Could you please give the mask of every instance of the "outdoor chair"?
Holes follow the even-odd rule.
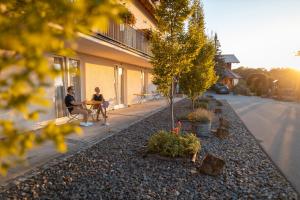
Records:
[[[152,96],[154,100],[159,100],[161,98],[161,94],[157,92],[153,91],[151,92],[152,94]]]
[[[97,112],[98,108],[95,108],[93,105],[91,108],[92,112],[91,115],[93,120],[95,121],[95,120],[97,116]],[[107,109],[109,106],[109,101],[105,101],[101,104],[102,108],[103,109]],[[104,120],[106,120],[105,118]]]
[[[79,120],[80,119],[79,116],[81,114],[73,114],[70,112],[69,111],[67,106],[66,109],[66,110],[68,114],[67,115],[68,119],[67,123],[71,122],[72,121]]]

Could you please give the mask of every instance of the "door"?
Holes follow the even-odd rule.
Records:
[[[115,69],[115,83],[116,99],[116,105],[123,105],[124,103],[124,69],[122,67],[116,66]]]
[[[54,80],[55,94],[54,102],[55,106],[55,112],[56,118],[60,118],[66,116],[66,112],[64,104],[64,98],[66,94],[65,92],[66,87],[65,80],[65,70],[64,59],[61,57],[54,57],[54,67],[61,72]]]
[[[69,70],[69,86],[73,86],[75,91],[75,100],[77,101],[81,101],[81,91],[80,74],[80,61],[75,59],[70,59],[68,60]]]

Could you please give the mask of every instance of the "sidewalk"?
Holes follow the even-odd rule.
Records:
[[[151,101],[140,104],[133,105],[127,108],[109,111],[108,114],[109,117],[107,121],[110,125],[108,126],[104,126],[99,122],[90,127],[86,127],[82,128],[84,134],[80,136],[74,134],[67,137],[66,142],[68,146],[68,152],[65,154],[61,154],[56,151],[53,144],[49,142],[40,147],[34,149],[27,154],[27,163],[12,169],[11,168],[6,177],[1,177],[0,182],[1,186],[5,185],[15,178],[20,176],[35,169],[36,167],[44,165],[48,162],[54,159],[61,159],[70,156],[79,151],[87,148],[104,139],[109,137],[118,132],[129,127],[130,126],[167,107],[168,103],[166,99],[159,100]],[[176,98],[175,102],[181,101],[181,98]]]

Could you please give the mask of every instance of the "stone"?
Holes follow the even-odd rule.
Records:
[[[222,109],[220,108],[215,108],[214,113],[219,114],[223,113],[222,112]]]
[[[222,127],[220,128],[219,128],[214,132],[215,136],[219,138],[220,139],[224,139],[228,137],[229,136],[229,132],[228,129]]]
[[[207,154],[204,158],[199,169],[200,172],[208,175],[215,176],[216,176],[222,173],[223,169],[225,165],[225,161],[220,158],[217,157],[211,154]]]
[[[228,129],[230,127],[230,123],[229,120],[223,117],[220,117],[219,120],[219,127],[223,127]]]

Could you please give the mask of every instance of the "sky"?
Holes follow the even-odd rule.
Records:
[[[300,49],[300,0],[202,0],[204,8],[207,33],[217,32],[221,45],[222,54],[235,54],[240,61],[240,64],[234,66],[244,66],[256,68],[259,67],[269,68],[280,67],[290,67],[300,69],[300,57],[295,56],[296,52]]]

